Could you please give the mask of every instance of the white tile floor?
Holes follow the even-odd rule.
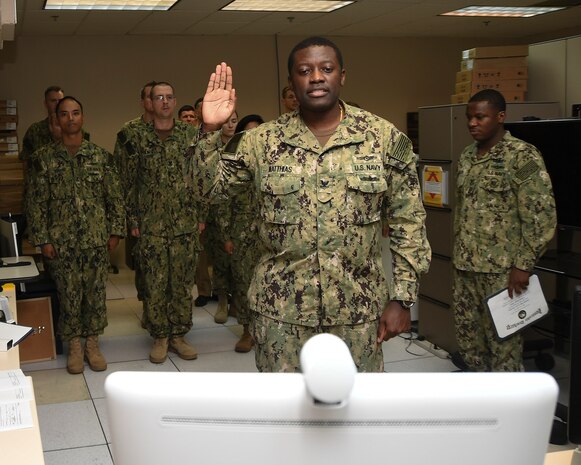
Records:
[[[206,307],[194,309],[194,327],[186,337],[197,349],[199,356],[195,361],[184,361],[172,353],[164,364],[153,365],[147,360],[152,340],[140,326],[141,304],[137,299],[133,281],[133,272],[122,267],[119,274],[110,274],[108,289],[108,311],[109,325],[101,340],[101,348],[108,362],[108,370],[99,373],[93,372],[87,367],[82,375],[69,375],[66,371],[66,357],[60,354],[56,360],[22,365],[23,371],[33,377],[43,446],[46,465],[113,465],[104,395],[104,380],[109,373],[122,370],[157,371],[220,371],[255,372],[254,353],[242,354],[234,352],[233,348],[241,332],[241,328],[232,317],[223,325],[217,325],[213,320],[217,302],[210,302]],[[384,344],[385,372],[448,372],[458,370],[449,360],[435,355],[404,338],[398,337]],[[567,367],[564,361],[557,360],[557,366],[553,373],[562,386],[566,386]],[[554,450],[559,448],[551,445],[549,449]],[[567,398],[564,390],[562,398]]]

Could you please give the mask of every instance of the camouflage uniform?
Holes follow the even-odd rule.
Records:
[[[32,154],[37,150],[48,144],[52,143],[53,141],[52,135],[50,131],[49,121],[48,117],[43,120],[34,123],[30,125],[25,134],[22,141],[22,149],[19,155],[19,160],[28,161]],[[83,138],[86,140],[90,140],[90,134],[83,130]]]
[[[246,325],[250,324],[250,310],[247,297],[248,291],[258,257],[258,245],[257,238],[258,230],[256,221],[257,217],[257,210],[254,192],[249,184],[247,189],[229,198],[218,211],[224,212],[217,218],[220,225],[220,236],[226,241],[231,240],[234,245],[234,251],[230,257],[230,267],[232,279],[231,284],[232,296],[237,304],[237,319],[239,324]]]
[[[60,301],[59,333],[65,341],[76,337],[102,334],[107,324],[105,287],[109,262],[107,248],[107,242],[111,235],[123,236],[125,229],[123,200],[118,172],[110,153],[84,139],[77,153],[72,157],[60,142],[48,144],[33,154],[35,181],[28,194],[30,237],[35,245],[53,244],[58,256],[51,261],[51,269],[56,283]]]
[[[139,228],[140,236],[136,246],[143,275],[144,291],[143,299],[144,307],[143,324],[153,338],[182,336],[190,330],[192,325],[191,292],[193,285],[197,254],[200,248],[199,241],[197,204],[191,182],[187,175],[190,164],[186,152],[197,131],[193,126],[177,121],[169,136],[163,142],[157,135],[152,123],[148,123],[147,128],[142,135],[137,151],[137,156],[128,158],[124,171],[129,186],[128,201],[128,225],[130,229]]]
[[[212,267],[212,290],[214,295],[228,295],[232,293],[233,287],[233,279],[231,265],[231,258],[224,249],[224,244],[228,237],[223,225],[225,215],[228,214],[226,205],[222,202],[211,202],[206,220],[206,240],[205,249]]]
[[[224,244],[231,237],[228,231],[230,214],[229,209],[229,202],[222,199],[218,199],[214,198],[210,203],[207,215],[206,225],[207,225],[205,249],[212,267],[212,289],[214,296],[234,294],[234,280],[232,268],[231,257],[224,249]],[[224,145],[221,139],[218,146],[221,147]]]
[[[126,122],[117,134],[115,146],[113,154],[118,165],[120,172],[126,172],[126,164],[130,163],[130,159],[137,156],[137,149],[139,142],[147,128],[147,123],[144,122],[142,116]],[[129,232],[126,237],[125,244],[127,252],[131,253],[133,260],[133,266],[135,273],[135,285],[137,292],[138,299],[142,300],[144,291],[142,274],[139,268],[139,257],[136,256],[135,249],[136,239]],[[127,198],[131,186],[128,185],[129,180],[126,176],[122,176],[122,184],[124,196]]]
[[[25,134],[22,141],[22,148],[19,154],[19,159],[25,162],[24,185],[24,197],[27,198],[27,192],[31,183],[34,183],[33,154],[41,148],[54,142],[50,129],[49,119],[48,117],[43,120],[34,123],[30,125]],[[83,137],[86,141],[90,140],[90,134],[83,130]],[[24,211],[27,215],[27,207],[25,202]]]
[[[223,150],[220,163],[216,163],[218,133],[203,134],[196,148],[207,165],[207,173],[198,181],[202,187],[207,178],[214,179],[213,190],[219,195],[226,190],[233,192],[251,187],[257,195],[261,252],[248,293],[250,309],[271,320],[273,325],[293,325],[331,332],[333,328],[376,324],[389,300],[415,301],[418,289],[418,275],[428,269],[431,254],[424,227],[425,212],[420,199],[420,187],[410,140],[390,123],[368,112],[345,105],[345,116],[325,147],[321,147],[315,137],[304,124],[298,112],[289,113],[236,137],[241,138],[235,154]],[[282,364],[289,371],[298,370],[298,352],[288,349],[301,347],[289,340],[286,348],[263,359],[259,356],[267,342],[255,327],[254,334],[257,345],[257,366],[262,371],[278,369]],[[374,331],[373,337],[354,343],[355,338],[346,338],[359,370],[382,370],[382,346],[376,346]],[[381,211],[383,202],[387,202],[394,273],[393,295],[389,295],[381,258]],[[373,360],[359,355],[371,352],[375,354]],[[277,363],[280,358],[286,358],[288,363]]]
[[[208,223],[201,218],[200,217],[200,222],[205,224],[205,229],[200,236],[200,240],[202,249],[198,255],[198,260],[195,275],[195,282],[199,296],[211,297],[212,293],[212,282],[209,273],[209,269],[211,265],[211,260],[207,251],[208,246],[208,233],[206,229],[208,229]]]
[[[556,213],[550,178],[546,171],[542,156],[535,147],[510,135],[507,131],[503,139],[481,158],[477,157],[477,147],[475,143],[465,148],[459,160],[457,187],[457,201],[454,224],[455,241],[453,254],[454,274],[453,306],[455,315],[457,340],[464,360],[471,369],[481,371],[520,371],[522,367],[522,339],[519,334],[503,342],[497,340],[490,317],[483,303],[485,297],[507,286],[509,273],[512,267],[531,272],[537,260],[553,236],[556,224]]]

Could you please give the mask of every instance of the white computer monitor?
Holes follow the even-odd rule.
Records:
[[[309,395],[303,374],[115,372],[106,379],[105,388],[113,454],[115,465],[199,464],[204,465],[349,465],[361,464],[428,465],[542,465],[548,444],[558,390],[557,384],[551,376],[541,373],[402,373],[356,374],[352,389],[347,399],[337,404],[322,404]]]

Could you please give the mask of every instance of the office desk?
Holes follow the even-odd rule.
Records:
[[[44,465],[44,459],[37,412],[35,399],[33,393],[33,398],[30,402],[31,412],[33,420],[33,427],[31,428],[0,432],[0,448],[3,464],[16,465]],[[19,350],[17,346],[5,352],[0,352],[0,369],[4,370],[9,369],[20,369]],[[9,284],[5,284],[2,294],[8,297],[11,312],[17,320],[16,294],[14,285]],[[32,378],[27,376],[27,380],[32,388]]]
[[[567,451],[552,452],[547,454],[545,460],[544,465],[581,465],[581,452],[576,451],[572,450],[565,450]]]
[[[63,349],[62,342],[57,332],[58,323],[60,312],[60,305],[56,285],[50,276],[50,274],[45,268],[42,256],[41,254],[35,254],[33,250],[31,256],[35,261],[39,274],[37,276],[28,280],[24,280],[18,283],[16,289],[16,293],[17,301],[49,297],[52,314],[52,325],[55,349],[57,354],[63,354]],[[28,326],[35,326],[33,323]]]
[[[39,275],[39,271],[36,265],[34,258],[29,256],[22,256],[18,257],[5,257],[1,258],[3,264],[0,265],[0,284],[3,282],[15,282],[36,277]]]

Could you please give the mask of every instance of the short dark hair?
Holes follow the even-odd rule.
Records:
[[[60,108],[64,101],[69,100],[76,102],[79,106],[81,110],[81,113],[83,113],[83,106],[80,101],[76,98],[72,96],[65,96],[61,99],[60,99],[56,106],[55,111],[56,114],[58,115]]]
[[[194,108],[197,108],[199,104],[203,102],[203,97],[201,97],[197,99],[194,104]]]
[[[341,52],[336,44],[328,39],[322,37],[314,36],[303,40],[296,45],[294,47],[289,54],[287,66],[289,75],[290,75],[294,62],[295,54],[300,50],[314,46],[327,46],[333,48],[340,66],[343,70],[343,58]]]
[[[54,85],[47,87],[44,92],[44,97],[46,101],[47,98],[49,93],[52,92],[63,92],[63,90],[60,86]]]
[[[155,82],[151,88],[150,93],[150,97],[153,98],[153,91],[155,87],[160,86],[168,86],[172,88],[172,92],[175,92],[175,90],[171,84],[165,81],[157,81],[159,82]]]
[[[144,100],[146,96],[146,88],[148,87],[152,87],[156,85],[156,81],[152,80],[143,85],[142,89],[141,87],[140,96],[141,100]]]
[[[192,105],[186,104],[188,105],[183,105],[178,111],[178,117],[181,116],[182,113],[186,111],[195,111],[195,109]]]
[[[492,89],[485,89],[480,91],[475,94],[470,98],[468,103],[486,101],[490,106],[494,107],[497,111],[501,112],[506,112],[506,101],[504,97],[501,93],[496,90]]]
[[[264,120],[260,115],[256,114],[245,115],[242,119],[240,119],[236,126],[235,133],[236,133],[240,132],[244,130],[245,126],[251,122],[257,122],[259,125],[264,123]]]

